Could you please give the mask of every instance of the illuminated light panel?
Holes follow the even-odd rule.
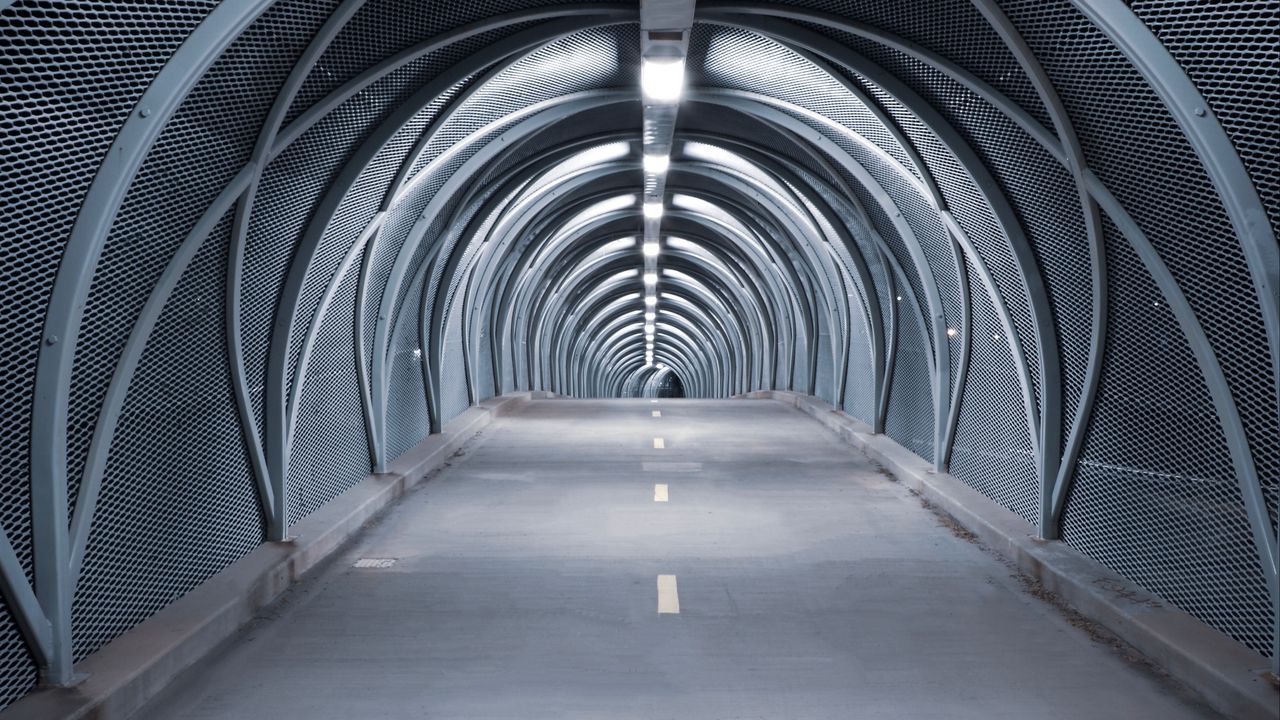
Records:
[[[656,285],[657,281],[657,274],[652,272],[648,272],[643,274],[643,281],[645,285]]]
[[[646,58],[642,60],[641,75],[641,87],[646,99],[661,102],[673,102],[678,100],[683,90],[684,82],[684,60],[669,58]]]
[[[664,208],[662,202],[646,202],[643,206],[644,217],[648,219],[659,219],[663,216]]]
[[[645,172],[657,175],[665,173],[669,166],[670,160],[668,155],[661,155],[645,154],[643,157],[643,168]]]
[[[656,296],[650,295],[645,297],[644,302],[647,307],[652,307],[656,306],[657,302]]]
[[[658,243],[655,242],[651,243],[645,243],[643,246],[643,254],[647,257],[654,257],[658,256],[660,252],[660,248]]]

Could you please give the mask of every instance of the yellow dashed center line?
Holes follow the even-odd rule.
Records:
[[[661,417],[661,411],[657,410],[653,410],[651,413],[652,417],[658,418]]]
[[[668,502],[668,484],[654,484],[654,502]]]
[[[659,437],[655,437],[653,441],[653,445],[654,449],[665,449],[665,442],[663,438]]]
[[[662,614],[679,614],[680,610],[677,586],[677,577],[673,575],[657,575],[658,606],[657,613]]]

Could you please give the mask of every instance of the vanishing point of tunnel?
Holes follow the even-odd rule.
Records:
[[[771,720],[1279,718],[1280,704],[1280,0],[0,0],[0,720],[108,719]]]

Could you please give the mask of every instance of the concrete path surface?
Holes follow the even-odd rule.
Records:
[[[1168,682],[1075,626],[1056,608],[1031,594],[1002,561],[957,535],[899,485],[819,425],[793,409],[771,401],[538,400],[490,428],[442,473],[419,487],[335,561],[140,714],[144,718],[307,720],[389,718],[561,720],[598,719],[747,720],[963,718],[1165,719],[1213,717]]]

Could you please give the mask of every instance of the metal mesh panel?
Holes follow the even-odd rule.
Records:
[[[856,131],[873,142],[918,177],[919,172],[895,138],[846,87],[830,74],[820,69],[811,61],[773,40],[752,32],[699,23],[694,27],[689,46],[689,64],[692,72],[698,73],[689,82],[700,86],[725,87],[759,93],[807,108]]]
[[[1264,477],[1280,475],[1280,427],[1274,390],[1270,382],[1272,358],[1268,349],[1257,296],[1240,245],[1201,163],[1159,98],[1107,38],[1067,3],[1056,0],[1007,0],[1006,7],[1055,84],[1080,136],[1088,164],[1129,212],[1158,251],[1192,306],[1223,368],[1255,457],[1264,459]],[[1204,433],[1218,433],[1216,421],[1202,427]]]
[[[635,83],[634,68],[639,62],[634,40],[626,41],[626,30],[607,28],[571,35],[531,53],[494,77],[479,91],[469,96],[413,162],[414,171],[409,180],[417,185],[403,204],[423,209],[447,179],[488,140],[502,132],[506,126],[492,128],[477,142],[431,170],[431,177],[417,178],[415,174],[443,152],[495,120],[539,101],[586,89]],[[402,317],[406,309],[413,308],[415,317],[417,304],[409,302],[409,293],[428,293],[423,311],[431,314],[438,297],[443,261],[432,268],[425,289],[412,287],[410,281],[435,242],[445,242],[438,252],[443,260],[460,238],[454,233],[442,238],[447,221],[463,226],[470,215],[450,220],[454,203],[450,202],[435,215],[414,252],[405,281],[398,290],[392,318],[393,327],[407,326]],[[397,214],[398,222],[384,233],[388,239],[406,237],[417,219],[420,210],[412,215]],[[531,88],[524,79],[531,73],[540,77],[540,84]],[[424,352],[434,328],[427,328],[428,336],[423,338]],[[396,375],[408,383],[410,376],[397,369]],[[576,58],[574,63],[561,62],[566,55]],[[397,357],[392,366],[397,367],[403,362]],[[620,46],[627,57],[619,60]],[[442,392],[449,389],[448,383],[443,383]]]
[[[355,357],[354,321],[360,262],[357,256],[342,279],[325,313],[308,364],[306,378],[296,412],[297,416],[291,442],[289,474],[287,480],[290,523],[296,522],[365,477],[371,471]]]
[[[798,392],[811,393],[812,389],[809,383],[809,360],[809,347],[807,343],[798,343],[795,354],[795,361],[793,367],[790,388]]]
[[[867,329],[865,314],[859,312],[850,326],[850,352],[846,375],[845,401],[842,409],[847,413],[861,420],[869,425],[873,424],[876,410],[876,389],[874,381],[874,369],[871,353],[871,336]]]
[[[908,298],[897,301],[896,346],[887,412],[885,420],[885,433],[899,443],[927,460],[933,461],[933,431],[934,413],[931,393],[929,351],[918,322],[912,317],[920,311],[911,307]]]
[[[370,249],[374,256],[368,261],[369,271],[360,311],[365,331],[362,350],[367,364],[373,363],[374,329],[384,293],[398,253],[412,227],[417,221],[429,201],[422,193],[415,193],[390,207],[376,241]],[[437,116],[475,77],[471,76],[454,85],[427,108]],[[416,267],[416,263],[411,262],[409,268]],[[416,252],[426,252],[424,247]]]
[[[387,436],[387,453],[390,458],[397,457],[423,440],[429,432],[441,429],[429,427],[426,392],[423,373],[423,360],[428,347],[420,336],[420,318],[422,282],[411,283],[398,317],[386,356],[388,365]]]
[[[893,58],[893,69],[934,106],[976,153],[998,184],[987,191],[1001,193],[1009,202],[1032,248],[1053,312],[1063,384],[1064,440],[1083,385],[1091,324],[1089,265],[1082,214],[1072,182],[1065,169],[1025,132],[986,101],[940,73],[902,55],[885,51],[882,55]],[[925,155],[944,195],[970,239],[981,252],[1011,314],[1031,366],[1038,404],[1040,378],[1036,353],[1037,335],[1032,327],[1025,282],[1016,268],[1008,241],[996,225],[990,211],[977,196],[970,183],[960,181],[966,174],[928,129],[885,93],[872,90],[921,147],[931,148]]]
[[[390,186],[425,127],[448,97],[431,104],[394,133],[390,139],[372,158],[346,192],[332,216],[323,219],[327,224],[318,246],[297,304],[298,320],[293,329],[288,367],[292,376],[309,322],[334,274],[351,248],[378,211],[388,193],[395,192]]]
[[[476,397],[482,400],[498,394],[495,388],[494,377],[494,360],[490,332],[485,318],[478,306],[471,308],[470,333],[472,339],[471,361],[475,369],[475,376],[473,380],[476,387]]]
[[[937,213],[923,196],[897,173],[886,166],[881,159],[863,151],[858,159],[877,179],[893,199],[896,207],[913,231],[928,265],[928,270],[934,278],[943,310],[946,326],[961,332],[965,331],[961,306],[961,292],[956,270],[957,262],[949,232],[943,227]],[[959,335],[949,336],[947,353],[950,358],[948,388],[954,387],[958,369]],[[913,261],[905,267],[915,267]],[[932,337],[929,344],[932,349]]]
[[[1031,368],[1034,398],[1039,405],[1039,373],[1037,349],[1038,340],[1031,322],[1024,280],[1017,269],[1004,228],[995,218],[993,211],[966,168],[962,166],[950,147],[944,143],[937,132],[923,123],[898,100],[856,73],[850,73],[895,121],[912,142],[932,172],[945,202],[973,245],[983,256],[1004,299],[1004,303],[1018,332],[1027,361]],[[903,57],[900,64],[928,73],[922,66]],[[954,85],[937,73],[930,73],[938,86]],[[1000,187],[984,187],[988,194],[999,195]]]
[[[1026,111],[1046,124],[1050,123],[1030,83],[996,35],[970,4],[935,0],[922,7],[896,8],[889,4],[854,7],[847,3],[819,3],[827,11],[834,9],[856,20],[873,20],[875,24],[939,52],[978,75],[1019,102]],[[856,72],[837,66],[836,71],[877,101],[911,141],[931,169],[943,195],[960,224],[987,259],[1003,292],[1033,369],[1033,381],[1038,385],[1039,377],[1034,354],[1036,336],[1032,330],[1023,281],[1016,271],[1003,232],[965,171],[933,131],[918,120],[900,102]],[[994,123],[1001,132],[1012,133],[1011,125],[977,98],[940,73],[874,41],[812,23],[796,23],[837,40],[894,73],[965,134],[971,109],[979,119],[973,126],[980,128]],[[948,268],[939,274],[940,286],[948,282],[955,270]],[[934,18],[947,18],[948,27],[938,28]],[[1014,162],[1011,167],[1020,173],[1024,170]],[[817,3],[795,3],[812,6]]]
[[[1002,91],[1047,126],[1051,123],[1030,81],[994,31],[971,2],[952,0],[914,0],[910,3],[892,2],[863,2],[856,0],[789,0],[787,4],[832,13],[888,31],[938,53]],[[829,30],[815,24],[799,23],[820,33],[836,37],[873,60],[883,63],[879,52],[887,49],[881,45]]]
[[[1280,86],[1275,70],[1280,60],[1280,18],[1271,2],[1232,0],[1187,4],[1156,0],[1136,0],[1130,8],[1152,29],[1195,83],[1231,139],[1252,178],[1268,214],[1274,232],[1280,233],[1280,158],[1275,149],[1280,146],[1280,114],[1274,110]],[[1275,415],[1276,405],[1262,394],[1245,402],[1262,404],[1245,409],[1250,418],[1250,444],[1268,503],[1273,531],[1280,515],[1280,421]]]
[[[808,180],[811,187],[817,187],[819,195],[827,202],[849,231],[868,269],[873,287],[861,289],[863,293],[876,298],[880,308],[880,317],[875,319],[884,329],[886,350],[893,339],[891,313],[895,295],[892,282],[878,246],[872,237],[871,232],[847,206],[848,200],[834,195],[821,185],[813,185],[814,178],[802,173],[800,177]],[[876,408],[874,372],[871,354],[871,336],[864,309],[859,314],[861,318],[852,324],[851,352],[847,381],[845,411],[870,424],[874,423]],[[856,276],[849,269],[847,283],[851,286]],[[843,259],[849,252],[841,247],[836,253]],[[844,259],[847,266],[853,261]]]
[[[847,343],[847,365],[844,370],[845,393],[841,410],[869,424],[873,422],[875,410],[875,382],[872,352],[871,332],[868,323],[867,307],[863,304],[862,293],[874,293],[874,288],[868,289],[862,287],[853,269],[853,262],[847,249],[842,246],[832,245],[832,252],[839,262],[837,266],[841,279],[842,290],[850,307],[850,319],[845,325],[845,336]]]
[[[835,384],[833,378],[832,340],[830,332],[824,330],[819,336],[817,345],[816,372],[814,386],[814,395],[830,404],[835,405]]]
[[[897,142],[854,95],[804,59],[774,42],[750,33],[697,26],[689,52],[695,61],[704,53],[702,82],[765,94],[794,103],[839,122],[876,144],[918,178],[920,174]],[[959,327],[959,293],[955,278],[950,239],[933,211],[915,189],[878,155],[859,145],[802,116],[797,117],[828,136],[867,169],[892,198],[917,235],[940,289],[949,326]],[[896,248],[905,267],[913,264],[904,245]],[[918,300],[923,303],[923,290],[916,279],[913,284]]]
[[[1062,540],[1266,656],[1270,654],[1274,617],[1237,484],[1209,394],[1174,315],[1142,263],[1111,224],[1106,223],[1110,289],[1106,358],[1091,423],[1063,518]]]
[[[465,365],[462,352],[462,303],[454,303],[449,311],[444,330],[444,340],[442,352],[441,385],[441,421],[446,424],[467,409],[470,404],[469,400]]]
[[[320,120],[277,157],[265,170],[257,195],[246,248],[246,267],[253,267],[253,274],[247,274],[243,302],[243,319],[246,375],[252,385],[264,386],[265,366],[275,309],[294,246],[315,206],[350,152],[387,113],[456,60],[448,54],[474,52],[479,45],[452,46],[391,72]],[[261,394],[252,393],[256,420],[261,428]],[[380,292],[380,287],[370,285],[365,297]],[[445,102],[441,98],[428,107],[438,109]]]
[[[229,218],[223,221],[182,277],[147,346],[123,409],[104,477],[73,608],[73,639],[77,658],[84,657],[253,549],[264,538],[261,514],[232,396],[227,360],[223,306]]]
[[[431,159],[490,122],[544,100],[588,89],[615,87],[634,87],[638,80],[635,69],[640,65],[636,26],[630,24],[591,30],[573,34],[539,48],[487,80],[484,85],[467,99],[447,125],[434,134],[423,154],[414,165],[411,178]],[[539,78],[535,85],[528,82],[530,76]]]
[[[853,94],[833,81],[819,82],[823,76],[811,64],[774,42],[744,31],[714,31],[700,26],[691,43],[691,61],[698,58],[694,53],[707,47],[705,81],[781,98],[829,117],[862,134],[918,176],[918,172],[901,147]],[[897,209],[907,219],[929,262],[929,270],[939,284],[950,326],[958,326],[958,295],[950,241],[938,218],[918,192],[882,159],[868,149],[816,122],[802,116],[796,118],[827,136],[866,169],[892,198]],[[897,231],[883,232],[903,267],[913,267],[914,263],[906,246],[896,242]],[[791,68],[790,75],[742,73],[747,67],[774,67]],[[919,278],[912,276],[911,285],[921,307],[928,307]],[[869,210],[874,201],[864,193],[864,204]],[[857,181],[850,179],[850,185],[858,187]],[[932,337],[927,340],[931,351]],[[749,55],[752,62],[743,61]],[[745,53],[737,46],[745,46]]]
[[[36,664],[22,637],[12,613],[7,604],[0,601],[0,707],[4,707],[26,693],[35,686],[39,679]]]
[[[972,314],[970,337],[970,359],[953,446],[949,470],[953,475],[1032,523],[1039,521],[1040,491],[1026,416],[1023,389],[1016,373],[1007,335],[980,277],[967,258]]]
[[[130,330],[156,282],[176,250],[208,205],[249,159],[261,123],[294,62],[334,3],[293,0],[276,4],[231,45],[198,84],[167,126],[140,170],[123,203],[96,270],[77,347],[69,420],[69,474],[72,493],[77,487],[99,407]],[[193,165],[192,157],[204,158]]]
[[[544,6],[572,4],[574,0],[472,0],[466,2],[441,2],[423,3],[418,0],[372,0],[361,8],[327,48],[302,86],[287,116],[290,121],[343,84],[377,63],[403,49],[475,21],[520,10]],[[493,44],[501,39],[536,23],[522,23],[484,33],[455,45],[439,58],[446,58],[435,72],[455,63],[477,49]]]
[[[1280,233],[1280,160],[1275,149],[1280,146],[1280,115],[1274,110],[1278,86],[1276,67],[1280,60],[1280,17],[1272,0],[1201,0],[1193,4],[1174,0],[1133,0],[1129,7],[1150,28],[1200,90],[1227,133],[1253,179],[1273,227]]]
[[[985,101],[936,71],[883,48],[876,53],[941,112],[978,153],[1001,186],[992,189],[1004,192],[1027,234],[1047,288],[1060,347],[1059,354],[1064,405],[1062,431],[1064,442],[1082,390],[1089,339],[1089,264],[1078,200],[1064,169],[1039,145]],[[958,181],[965,173],[928,130],[885,93],[868,87],[916,141],[920,142],[947,199],[987,262],[1019,332],[1038,398],[1039,376],[1036,355],[1036,334],[1032,331],[1023,278],[1018,273],[1007,244],[983,205],[973,210],[974,192]],[[958,332],[951,344],[954,351],[960,336]]]
[[[0,85],[4,90],[0,113],[5,142],[0,142],[0,175],[4,180],[4,193],[0,195],[0,236],[11,241],[0,243],[0,325],[6,329],[0,341],[0,353],[5,359],[0,374],[0,499],[4,504],[4,526],[21,565],[30,573],[29,467],[31,386],[45,312],[59,260],[90,182],[124,120],[158,70],[216,1],[171,2],[161,9],[120,2],[45,3],[18,2],[0,12]]]

